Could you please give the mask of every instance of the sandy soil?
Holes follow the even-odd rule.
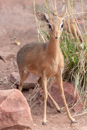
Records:
[[[2,1],[0,1],[0,57],[0,89],[3,90],[7,89],[11,89],[12,85],[13,85],[9,80],[11,72],[18,72],[16,60],[16,55],[19,49],[25,44],[29,42],[36,41],[38,41],[37,33],[36,29],[36,25],[34,16],[33,11],[33,7],[32,2],[31,2],[28,0],[14,0],[16,1],[10,0],[8,1],[6,0]],[[47,112],[47,124],[46,126],[42,126],[43,108],[43,100],[40,101],[42,102],[38,101],[32,108],[30,104],[33,119],[34,121],[35,126],[35,130],[87,130],[87,115],[79,116],[80,117],[75,117],[77,121],[77,123],[71,125],[69,120],[66,115],[65,109],[63,109],[61,114],[57,113],[56,110],[48,105]],[[78,6],[78,2],[79,1],[75,2],[75,10],[73,11],[79,11],[81,12],[80,6]],[[45,2],[42,0],[36,0],[37,5],[40,7]],[[87,6],[86,8],[87,2],[87,0],[83,0],[84,6],[84,11],[87,11]],[[28,96],[28,91],[23,91],[24,96],[27,98]],[[15,41],[15,39],[20,42],[20,46],[19,46],[14,43]],[[3,58],[6,59],[5,62],[1,59]],[[76,114],[71,111],[72,115],[74,114]],[[59,0],[58,4],[58,6],[60,2]],[[14,88],[16,87],[14,84]]]

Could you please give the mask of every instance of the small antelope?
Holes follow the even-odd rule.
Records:
[[[20,81],[19,90],[22,91],[23,85],[24,80],[28,77],[29,73],[33,73],[33,74],[38,76],[40,77],[38,81],[38,82],[43,89],[44,91],[44,109],[43,120],[42,124],[45,125],[46,125],[46,113],[47,101],[47,97],[49,96],[58,112],[60,112],[61,114],[60,108],[58,105],[51,96],[47,90],[47,78],[50,77],[56,77],[56,79],[61,95],[63,101],[67,112],[68,117],[71,121],[72,122],[76,122],[74,118],[71,115],[68,108],[65,97],[63,87],[62,78],[62,74],[64,66],[64,60],[60,47],[59,43],[59,39],[62,33],[63,27],[63,20],[66,13],[66,5],[64,1],[63,5],[62,10],[60,14],[61,15],[54,14],[52,18],[49,18],[48,15],[43,13],[39,12],[37,14],[38,19],[43,21],[47,23],[48,24],[49,32],[50,36],[49,41],[48,43],[29,43],[25,45],[18,51],[17,56],[17,62],[19,70],[20,76]]]

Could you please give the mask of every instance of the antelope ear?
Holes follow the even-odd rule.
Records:
[[[48,15],[44,13],[38,12],[37,11],[36,15],[39,20],[43,21],[48,23],[49,21]]]
[[[60,18],[64,18],[64,17],[67,12],[67,6],[65,2],[64,2],[62,6],[62,10],[60,14],[59,15]]]

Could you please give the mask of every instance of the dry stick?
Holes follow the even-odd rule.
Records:
[[[87,111],[80,114],[74,115],[72,116],[74,117],[81,116],[85,114],[87,114]]]
[[[51,2],[50,2],[52,6],[54,11],[56,11],[57,10],[56,5],[56,0],[54,0],[54,2],[51,0]]]
[[[12,90],[14,86],[19,80],[16,80],[12,86],[11,85]]]
[[[68,17],[74,14],[79,14],[86,13],[87,15],[87,12],[79,12],[77,13],[72,13],[68,15],[64,16],[67,17]]]
[[[75,117],[81,116],[87,114],[87,111],[79,114],[77,114],[76,113],[72,116]],[[66,114],[65,112],[64,114]],[[69,108],[69,110],[70,110],[70,109]]]
[[[37,26],[38,38],[40,42],[39,36],[39,34],[42,38],[44,42],[46,42],[44,38],[39,29],[40,28],[40,24],[38,24],[38,20],[35,14],[36,26]],[[33,0],[34,6],[34,12],[36,15],[35,4],[35,0]]]
[[[30,103],[30,106],[33,107],[38,101],[31,106],[31,103],[32,99],[36,99],[40,90],[40,87],[37,85],[34,89],[32,93],[30,93],[32,94],[28,96],[27,101],[31,102]]]
[[[81,7],[82,11],[82,15],[83,21],[84,22],[83,10],[83,4],[81,0],[82,6]],[[86,32],[86,29],[85,24],[83,24],[85,32]]]

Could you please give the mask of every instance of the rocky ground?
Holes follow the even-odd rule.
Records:
[[[18,70],[16,60],[16,55],[19,49],[24,45],[29,42],[36,41],[38,41],[37,31],[36,28],[36,24],[33,12],[33,8],[32,1],[26,0],[14,0],[16,1],[10,0],[8,1],[6,0],[2,1],[0,1],[0,90],[2,90],[11,89],[12,87],[16,88],[16,86],[12,83],[9,81],[11,73],[14,72],[18,72]],[[42,126],[43,108],[43,100],[39,100],[39,98],[37,101],[32,103],[32,105],[30,104],[32,116],[34,123],[34,129],[37,130],[80,130],[87,130],[87,115],[84,115],[76,117],[77,123],[73,124],[70,124],[70,122],[67,117],[65,110],[66,109],[62,107],[62,113],[60,114],[54,109],[56,108],[50,107],[48,104],[47,113],[47,124],[46,126]],[[79,2],[78,0],[76,3],[75,1],[75,10],[76,12],[80,11],[81,6],[78,6]],[[40,8],[43,3],[45,2],[42,0],[36,0],[36,3]],[[27,99],[30,92],[29,91],[29,90],[26,90],[22,92]],[[87,12],[87,1],[85,0],[83,0],[84,7],[84,11]],[[15,42],[16,44],[15,40],[18,42],[20,42],[20,45],[16,45]],[[71,111],[72,115],[76,114],[75,113]],[[58,6],[60,2],[59,0],[58,4]]]

